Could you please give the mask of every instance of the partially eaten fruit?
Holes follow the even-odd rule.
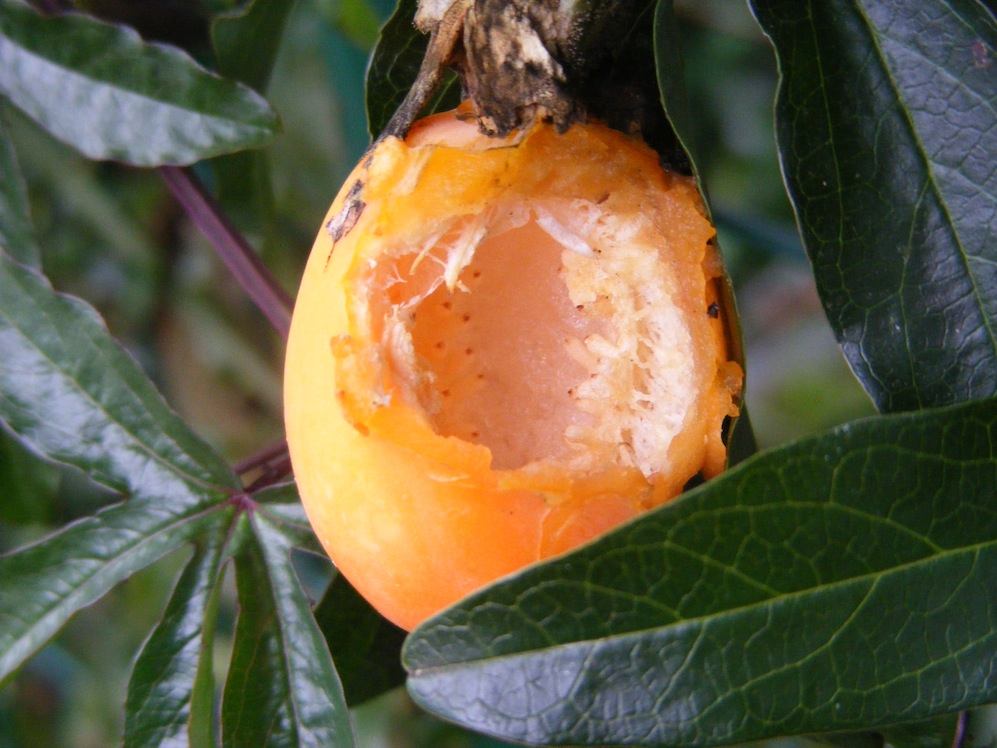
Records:
[[[655,153],[631,136],[594,124],[575,124],[563,135],[544,123],[504,139],[488,138],[454,112],[418,122],[404,141],[389,137],[358,166],[333,204],[315,244],[301,284],[288,345],[285,385],[287,435],[298,486],[314,530],[340,570],[379,611],[404,629],[504,574],[576,546],[677,495],[697,474],[709,478],[722,469],[727,451],[720,435],[725,418],[736,414],[743,370],[731,357],[719,295],[723,267],[710,241],[714,235],[691,179],[662,171]]]

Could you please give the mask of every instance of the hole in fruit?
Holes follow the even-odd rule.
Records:
[[[580,470],[610,464],[638,468],[648,477],[667,467],[668,444],[681,428],[692,389],[693,352],[679,312],[669,295],[670,274],[656,250],[631,241],[603,241],[599,253],[588,249],[574,233],[561,243],[562,232],[549,215],[541,224],[531,212],[515,225],[490,235],[479,229],[481,218],[460,218],[442,235],[428,241],[420,251],[389,255],[372,269],[370,295],[374,338],[381,340],[395,380],[409,404],[425,413],[437,433],[489,447],[494,469],[516,469],[533,462],[551,459]]]
[[[580,410],[567,391],[588,374],[564,343],[565,337],[577,343],[593,333],[606,333],[606,323],[583,316],[572,303],[563,277],[562,246],[531,221],[521,226],[484,239],[477,247],[469,264],[462,270],[453,292],[441,283],[418,305],[419,319],[410,329],[415,351],[431,374],[431,393],[420,404],[429,415],[437,432],[488,446],[496,469],[513,469],[541,459],[567,459],[572,451],[564,435],[571,425],[590,425],[591,415]],[[442,336],[449,342],[445,349],[436,349],[430,342]],[[432,397],[432,391],[446,396],[442,403]]]

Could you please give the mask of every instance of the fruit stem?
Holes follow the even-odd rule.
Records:
[[[250,297],[276,331],[286,340],[289,331],[293,302],[290,296],[279,284],[256,254],[245,238],[226,216],[219,205],[190,171],[177,167],[165,166],[158,169],[159,173],[174,197],[205,236],[239,284]]]

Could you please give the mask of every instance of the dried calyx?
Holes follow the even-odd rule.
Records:
[[[627,71],[637,68],[635,56],[645,53],[646,39],[634,37],[634,30],[650,25],[636,22],[649,4],[635,0],[612,0],[603,3],[590,0],[421,0],[415,21],[418,28],[432,36],[418,79],[384,133],[402,138],[439,83],[443,69],[448,65],[459,73],[465,98],[471,102],[481,131],[501,137],[541,120],[552,122],[561,132],[577,120],[594,116],[623,131],[660,130],[664,124],[653,85],[628,79]]]

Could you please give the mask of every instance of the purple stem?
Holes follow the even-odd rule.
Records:
[[[274,444],[242,461],[233,466],[233,470],[238,474],[246,473],[253,469],[266,465],[277,458],[286,456],[288,452],[287,440],[283,440]]]
[[[968,719],[968,713],[965,711],[959,713],[957,718],[956,729],[953,741],[953,748],[963,748],[966,738],[966,731]]]
[[[218,204],[190,171],[178,167],[167,166],[159,168],[159,173],[175,198],[206,237],[234,277],[278,333],[286,340],[288,335],[293,304],[292,298],[276,281],[238,229],[228,220]]]

